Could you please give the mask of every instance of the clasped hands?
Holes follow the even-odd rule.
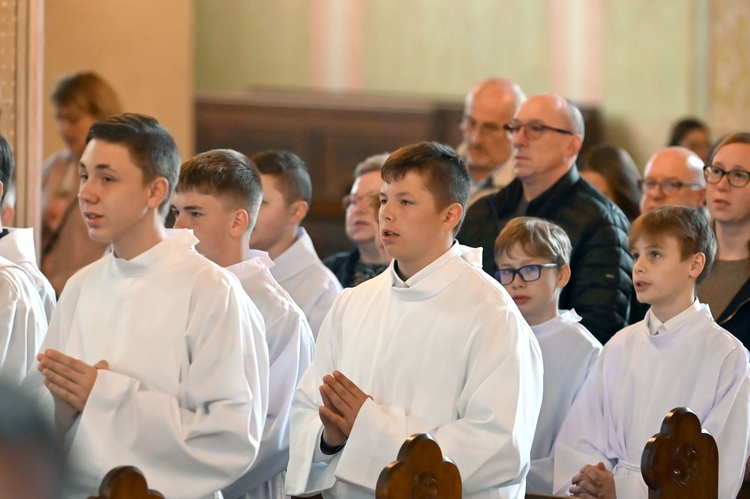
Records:
[[[323,377],[323,383],[319,388],[323,403],[319,408],[319,416],[323,424],[323,439],[326,444],[332,447],[338,447],[348,439],[357,416],[362,406],[369,397],[354,383],[339,371],[333,371],[332,375],[328,374]]]
[[[612,472],[606,468],[603,462],[600,462],[596,465],[586,465],[581,469],[579,473],[572,478],[572,486],[569,490],[572,496],[592,499],[616,499],[614,476]]]
[[[37,355],[38,364],[37,368],[44,377],[44,384],[52,394],[59,417],[63,418],[70,425],[75,418],[84,408],[96,380],[98,370],[109,368],[107,361],[102,360],[92,366],[80,360],[53,349],[48,349]]]

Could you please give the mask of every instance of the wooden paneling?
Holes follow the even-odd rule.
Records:
[[[397,97],[306,92],[249,91],[245,92],[198,92],[196,102],[196,148],[198,152],[216,148],[233,148],[250,156],[268,149],[290,150],[302,158],[308,166],[313,186],[313,199],[310,212],[303,224],[311,235],[319,254],[323,258],[335,252],[351,249],[343,230],[344,214],[340,200],[349,191],[354,167],[368,156],[394,150],[404,145],[430,139],[457,147],[461,139],[459,128],[463,105],[462,101],[446,101]],[[594,109],[583,109],[587,128],[586,147],[599,141],[602,135],[600,118]]]

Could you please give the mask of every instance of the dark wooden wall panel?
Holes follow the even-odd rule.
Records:
[[[401,146],[420,141],[435,140],[456,147],[462,138],[459,128],[463,105],[462,101],[443,101],[430,99],[308,92],[249,91],[245,92],[199,92],[196,99],[196,150],[201,151],[217,148],[233,148],[250,156],[268,149],[290,150],[302,158],[308,166],[313,186],[313,199],[309,214],[303,224],[311,235],[321,258],[336,252],[347,250],[351,247],[344,233],[341,200],[351,186],[353,169],[361,161],[370,155],[393,151]],[[596,111],[588,109],[583,111],[587,122],[587,144],[598,142],[601,136],[601,125]]]

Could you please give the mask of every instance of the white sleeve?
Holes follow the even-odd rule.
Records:
[[[318,407],[321,403],[318,388],[323,375],[335,369],[336,341],[331,341],[333,317],[336,313],[336,304],[323,325],[313,366],[306,374],[298,387],[292,421],[292,445],[292,456],[287,476],[287,494],[313,493],[332,487],[336,478],[372,491],[385,464],[394,460],[402,443],[410,434],[426,432],[433,434],[445,455],[451,457],[461,469],[464,493],[469,494],[494,487],[522,483],[529,466],[529,455],[541,403],[542,383],[542,360],[538,345],[530,330],[512,315],[504,311],[496,314],[492,327],[479,327],[468,349],[468,357],[462,360],[466,365],[466,379],[455,408],[456,419],[444,424],[410,415],[409,407],[381,405],[370,399],[362,406],[344,449],[328,462],[314,459],[322,425],[318,416]],[[497,324],[508,324],[502,335],[498,334]],[[408,380],[394,380],[393,383],[408,383]]]
[[[0,273],[0,377],[15,383],[20,384],[31,366],[36,364],[35,358],[46,331],[46,316],[38,293],[27,293],[25,289],[19,289],[18,285],[6,275]]]
[[[262,328],[255,319],[261,316],[240,287],[218,287],[199,281],[193,295],[189,317],[180,319],[186,321],[185,354],[181,367],[178,396],[143,387],[138,379],[111,371],[100,371],[87,403],[80,416],[70,455],[78,459],[77,469],[101,469],[102,463],[88,460],[110,460],[112,465],[127,463],[139,467],[148,478],[150,486],[169,497],[199,497],[208,495],[231,483],[249,467],[257,454],[267,407],[268,385],[268,353]],[[200,291],[201,284],[206,284],[206,290]]]
[[[269,380],[269,407],[258,455],[250,469],[238,480],[222,491],[227,498],[239,497],[255,490],[285,470],[289,459],[289,438],[290,414],[293,396],[298,382],[304,372],[311,362],[314,348],[314,342],[309,326],[298,308],[296,312],[289,311],[273,324],[267,324],[267,338],[271,362]]]
[[[596,464],[601,461],[611,471],[616,463],[605,456],[600,449],[607,449],[607,425],[603,397],[606,390],[602,376],[600,365],[596,365],[590,372],[563,422],[554,445],[554,457],[553,490],[555,494],[567,495],[568,491],[572,484],[572,479],[585,464]]]

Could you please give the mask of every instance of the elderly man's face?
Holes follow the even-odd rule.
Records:
[[[476,171],[489,174],[498,166],[506,162],[511,155],[511,145],[503,130],[503,125],[512,119],[515,108],[514,102],[509,97],[503,98],[496,92],[481,90],[467,99],[462,125],[463,143],[466,148],[469,169],[471,174]]]
[[[571,125],[563,107],[560,107],[560,103],[550,96],[535,96],[526,101],[519,109],[512,123],[523,126],[512,139],[514,168],[516,175],[523,183],[532,182],[539,180],[544,183],[551,179],[555,180],[563,175],[569,168],[580,147],[580,138],[576,135],[565,133],[561,131],[572,131]],[[530,138],[527,125],[541,125],[558,129],[557,131],[545,127],[537,138]]]
[[[701,161],[696,155],[688,155],[689,151],[681,151],[674,149],[667,149],[654,155],[645,168],[642,184],[641,213],[647,213],[658,207],[669,205],[676,205],[696,208],[702,206],[705,201],[706,191],[701,166]]]

